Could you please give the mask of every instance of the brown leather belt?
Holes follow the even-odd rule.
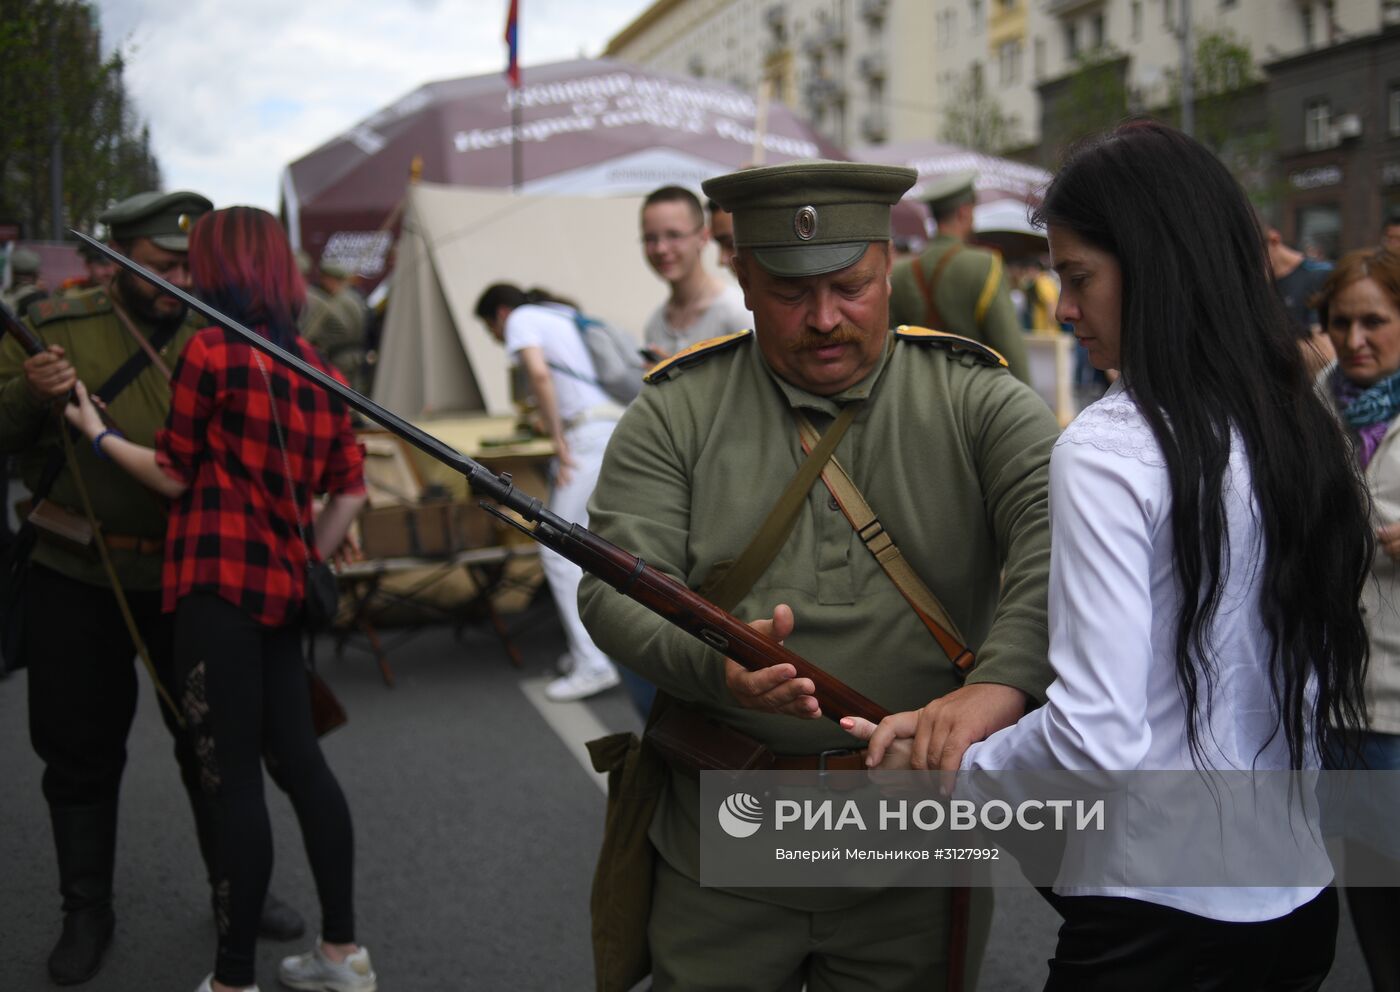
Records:
[[[866,749],[837,749],[814,755],[777,755],[770,770],[821,771],[865,771]]]
[[[103,538],[108,549],[112,551],[120,551],[151,556],[163,554],[164,543],[162,539],[148,538],[127,535],[113,534],[104,534]]]

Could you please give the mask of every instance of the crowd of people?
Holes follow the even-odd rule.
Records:
[[[1035,217],[1048,234],[1049,262],[1013,266],[972,243],[973,175],[957,175],[928,191],[939,234],[918,257],[895,261],[889,212],[915,181],[913,170],[856,163],[798,162],[737,172],[645,197],[639,219],[641,250],[667,291],[644,328],[640,393],[611,390],[586,306],[502,278],[479,295],[474,313],[519,369],[555,458],[549,509],[632,552],[892,711],[880,724],[824,709],[813,681],[784,663],[753,672],[549,550],[541,557],[567,645],[546,697],[564,705],[625,685],[651,736],[686,726],[687,749],[657,759],[654,804],[644,810],[648,899],[622,927],[594,924],[595,940],[631,943],[599,986],[626,988],[649,974],[653,990],[974,988],[987,942],[992,894],[937,888],[730,888],[701,885],[699,771],[727,766],[737,742],[778,770],[1286,771],[1400,768],[1400,628],[1394,623],[1400,542],[1400,477],[1390,429],[1400,406],[1400,222],[1384,226],[1386,242],[1322,267],[1282,243],[1219,160],[1193,139],[1160,123],[1134,119],[1075,147],[1045,192]],[[63,925],[47,967],[58,985],[90,980],[113,936],[118,795],[138,686],[133,657],[150,669],[207,870],[218,943],[200,992],[255,989],[255,941],[300,937],[305,923],[269,890],[272,860],[263,771],[291,798],[320,900],[319,934],[309,950],[281,961],[279,981],[295,989],[373,992],[378,978],[355,928],[353,815],[313,730],[305,645],[320,565],[341,555],[366,493],[361,450],[343,402],[123,268],[46,296],[31,258],[16,256],[9,296],[42,347],[11,337],[0,344],[0,451],[13,457],[33,503],[10,555],[23,574],[19,658],[28,668],[30,730],[52,823]],[[1340,911],[1335,887],[1060,886],[1044,893],[1063,921],[1044,985],[1052,990],[1318,989],[1332,965]],[[342,269],[297,258],[276,218],[252,207],[217,209],[198,193],[147,193],[115,205],[102,219],[115,249],[341,382],[364,386],[366,309]],[[1026,382],[1025,329],[1067,327],[1108,389],[1065,430]],[[1376,989],[1400,988],[1400,888],[1348,888],[1346,897]],[[1321,844],[1269,853],[1272,833],[1243,825],[1267,857],[1325,859]],[[868,504],[881,526],[874,532],[851,508]],[[722,273],[704,262],[710,240],[719,247]]]

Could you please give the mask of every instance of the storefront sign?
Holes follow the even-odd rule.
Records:
[[[1290,182],[1298,190],[1308,190],[1338,185],[1342,182],[1344,175],[1342,167],[1334,165],[1328,165],[1295,172],[1290,174]]]

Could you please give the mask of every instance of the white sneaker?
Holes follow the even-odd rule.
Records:
[[[212,987],[212,983],[213,977],[211,973],[203,980],[196,990],[196,992],[213,992]],[[243,992],[259,992],[259,988],[255,985],[246,988]]]
[[[279,977],[282,983],[291,988],[316,992],[376,992],[377,982],[367,949],[362,946],[342,962],[334,962],[323,955],[319,938],[310,952],[284,958],[279,967]]]
[[[615,687],[620,683],[620,677],[614,668],[610,667],[602,670],[576,670],[568,675],[557,678],[550,682],[545,690],[546,699],[556,702],[564,702],[581,700]]]

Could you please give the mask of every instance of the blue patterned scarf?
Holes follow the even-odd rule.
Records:
[[[1338,369],[1332,373],[1332,389],[1346,422],[1357,431],[1361,444],[1358,451],[1362,468],[1368,465],[1392,421],[1400,411],[1400,371],[1368,387],[1363,387],[1351,381]]]

